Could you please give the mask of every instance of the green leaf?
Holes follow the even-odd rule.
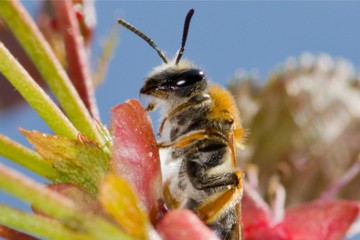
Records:
[[[49,162],[59,173],[59,178],[54,181],[58,183],[74,183],[81,186],[92,194],[95,194],[100,181],[103,177],[105,173],[109,171],[109,167],[110,155],[102,150],[97,143],[84,137],[79,136],[76,140],[63,137],[49,135],[34,131],[28,131],[21,129],[20,131],[25,135],[30,143],[33,144],[37,152],[41,155],[44,160]]]

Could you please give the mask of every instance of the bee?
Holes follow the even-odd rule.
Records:
[[[243,174],[236,166],[236,153],[238,148],[242,146],[244,133],[239,114],[232,96],[228,91],[216,84],[210,82],[204,71],[198,68],[190,61],[181,59],[184,53],[190,22],[195,10],[191,9],[188,13],[185,20],[181,46],[174,59],[169,60],[152,40],[136,28],[123,20],[117,21],[123,26],[139,36],[155,49],[162,60],[163,64],[155,68],[146,78],[140,94],[149,96],[149,101],[147,107],[148,112],[161,108],[161,123],[158,134],[159,138],[158,146],[159,146],[164,188],[163,193],[165,202],[169,208],[184,208],[191,209],[222,239],[242,239],[240,212],[240,202],[242,195],[242,182]]]

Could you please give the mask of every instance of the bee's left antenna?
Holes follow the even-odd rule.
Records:
[[[180,50],[179,50],[175,63],[177,65],[181,58],[184,53],[185,49],[185,46],[187,38],[189,28],[191,19],[194,13],[194,9],[190,9],[186,16],[185,22],[184,25],[182,41]]]
[[[165,55],[160,48],[156,45],[154,41],[142,32],[132,25],[121,19],[119,19],[118,22],[120,24],[140,37],[148,43],[152,48],[156,50],[159,56],[160,56],[164,63],[168,63],[168,60]]]

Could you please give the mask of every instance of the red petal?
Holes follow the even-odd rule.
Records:
[[[191,240],[218,240],[218,237],[197,217],[194,213],[189,210],[174,210],[165,215],[165,216],[160,223],[157,228],[159,234],[165,240],[184,240],[182,239]]]
[[[287,210],[284,221],[284,226],[291,234],[294,240],[299,239],[299,240],[314,239],[322,240],[343,239],[348,229],[358,216],[360,204],[354,201],[348,201],[335,200],[331,201],[316,201],[301,205]]]
[[[112,109],[113,115],[112,119],[113,137],[113,157],[111,165],[115,173],[124,178],[137,190],[139,196],[147,208],[149,210],[161,196],[162,192],[161,176],[159,155],[157,145],[149,116],[145,110],[137,100],[133,99],[119,105]]]

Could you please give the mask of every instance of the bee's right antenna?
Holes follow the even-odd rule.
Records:
[[[179,50],[175,63],[177,65],[181,58],[184,52],[189,28],[191,19],[194,13],[194,9],[190,9],[186,16],[186,17],[184,25],[182,41],[180,50]]]
[[[159,56],[160,56],[164,63],[168,63],[168,60],[165,55],[162,51],[155,43],[155,42],[142,32],[132,25],[121,19],[119,19],[118,22],[120,24],[140,37],[148,43],[152,48],[156,50]]]

